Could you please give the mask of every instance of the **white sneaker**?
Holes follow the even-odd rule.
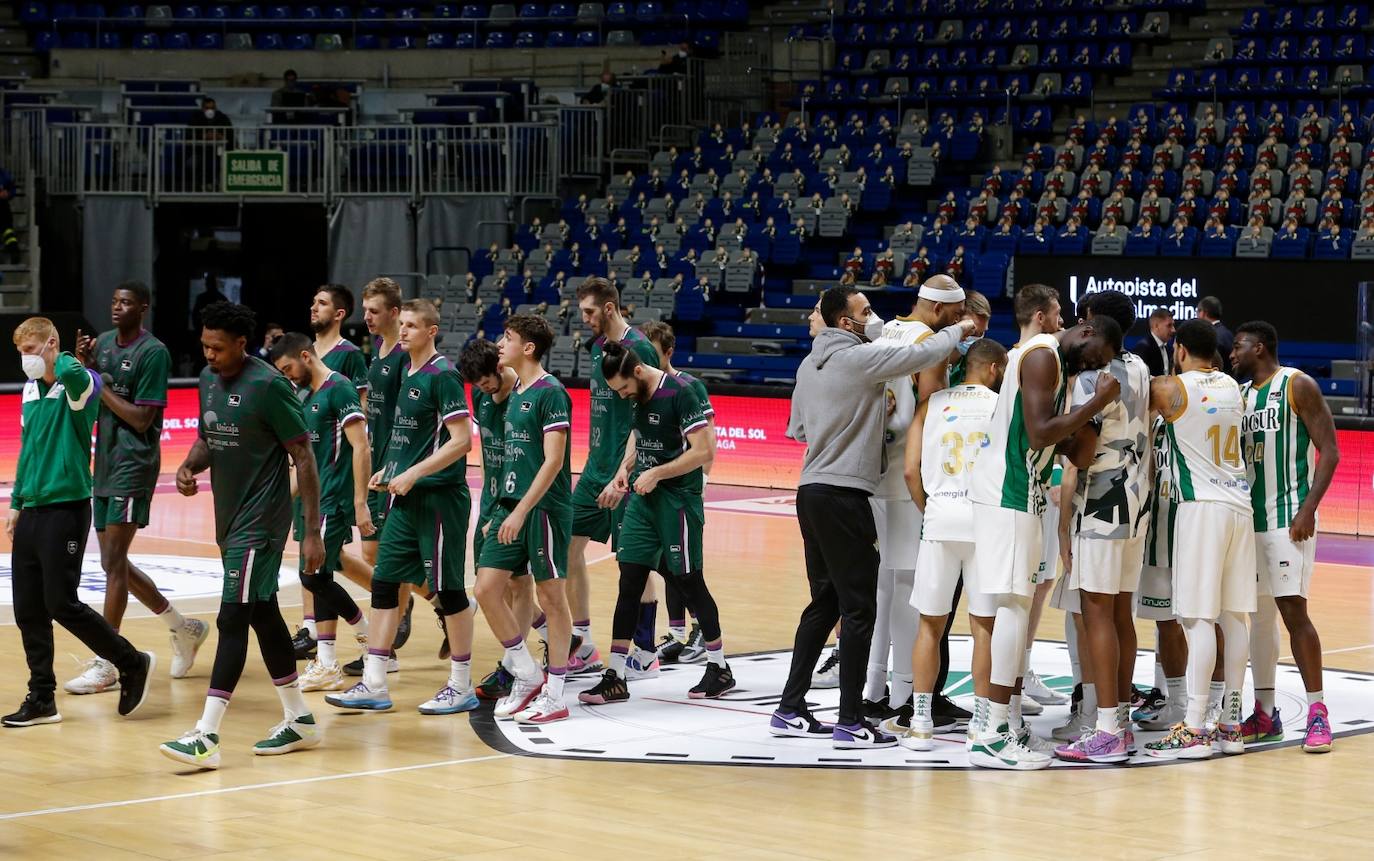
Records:
[[[1069,697],[1062,693],[1047,687],[1032,668],[1027,670],[1023,678],[1022,690],[1024,715],[1033,713],[1025,709],[1025,705],[1028,700],[1033,700],[1041,705],[1061,705],[1069,702]]]
[[[542,724],[555,722],[568,719],[570,712],[563,698],[553,698],[545,689],[524,709],[516,713],[513,717],[515,722],[523,724]]]
[[[914,719],[910,729],[904,734],[898,736],[898,744],[903,748],[915,751],[931,751],[934,746],[934,728],[933,721],[918,721]]]
[[[84,672],[64,684],[64,690],[69,693],[80,695],[100,693],[109,690],[117,690],[119,686],[119,673],[112,663],[96,656],[86,663]]]
[[[509,719],[529,706],[543,686],[544,680],[542,674],[538,674],[534,678],[527,680],[516,677],[510,693],[497,702],[493,714],[500,719]]]
[[[825,659],[814,671],[812,676],[811,687],[820,689],[835,688],[839,687],[839,647],[836,646]]]
[[[1028,726],[1024,725],[1017,734],[1017,740],[1020,745],[1038,753],[1043,753],[1052,758],[1057,746],[1052,742],[1033,733]]]
[[[1056,728],[1052,731],[1052,737],[1057,740],[1065,742],[1072,742],[1078,740],[1082,735],[1085,729],[1095,725],[1095,717],[1091,718],[1083,714],[1080,707],[1071,711],[1067,722],[1063,725]]]
[[[299,677],[300,687],[303,692],[318,691],[338,691],[345,690],[348,685],[337,662],[327,665],[322,663],[317,659],[310,659],[305,669]]]
[[[170,666],[170,677],[176,679],[184,678],[190,671],[199,650],[208,637],[209,624],[200,619],[188,618],[178,629],[170,634],[170,638],[173,654]]]
[[[1025,747],[1004,723],[995,734],[985,735],[973,741],[968,755],[970,764],[978,767],[1007,770],[1037,770],[1047,768],[1052,760],[1048,755]]]
[[[1209,705],[1204,721],[1204,728],[1210,733],[1215,734],[1220,719],[1221,707],[1219,703],[1215,705]]]
[[[1184,722],[1185,709],[1183,704],[1169,701],[1158,713],[1154,718],[1147,720],[1142,720],[1138,722],[1140,729],[1154,731],[1167,731],[1173,726]]]
[[[660,676],[660,664],[655,652],[636,647],[627,657],[625,668],[626,672],[626,681],[653,678]]]
[[[1036,700],[1024,694],[1024,688],[1021,703],[1021,714],[1026,715],[1037,716],[1042,714],[1044,709],[1042,704]]]

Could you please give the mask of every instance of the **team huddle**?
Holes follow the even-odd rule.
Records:
[[[841,698],[840,723],[830,727],[807,712],[799,695],[785,696],[770,725],[775,735],[832,739],[836,747],[932,749],[935,735],[964,728],[971,765],[1026,771],[1047,767],[1055,757],[1072,762],[1122,763],[1137,751],[1133,726],[1165,733],[1142,747],[1153,758],[1199,758],[1285,737],[1274,691],[1282,614],[1308,695],[1305,751],[1328,751],[1333,740],[1322,692],[1321,647],[1305,605],[1315,559],[1316,511],[1338,463],[1333,419],[1316,383],[1300,371],[1279,365],[1276,330],[1264,321],[1240,325],[1229,357],[1244,385],[1223,371],[1214,324],[1197,318],[1178,325],[1169,362],[1174,372],[1152,377],[1143,358],[1123,348],[1123,335],[1136,322],[1134,301],[1115,291],[1088,294],[1077,306],[1078,325],[1062,330],[1058,291],[1042,285],[1023,286],[1013,300],[1021,339],[1011,351],[981,335],[990,319],[986,300],[942,275],[923,284],[910,316],[883,324],[854,287],[826,291],[812,316],[813,337],[826,327],[839,328],[854,342],[921,344],[962,322],[965,338],[947,359],[888,383],[884,464],[873,504],[879,551],[878,602],[859,721]],[[1068,721],[1047,740],[1035,735],[1022,718],[1066,699],[1042,684],[1027,662],[1044,601],[1064,610],[1075,684]],[[975,709],[963,714],[942,700],[941,642],[961,589],[968,597]],[[1157,625],[1155,684],[1150,692],[1135,687],[1136,615]],[[1256,695],[1254,713],[1245,718],[1241,696],[1248,659]]]

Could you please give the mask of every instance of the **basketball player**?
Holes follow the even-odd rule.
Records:
[[[367,503],[368,481],[372,473],[365,421],[354,385],[339,373],[328,369],[315,353],[307,336],[294,332],[283,335],[269,351],[269,360],[300,390],[307,392],[303,413],[320,480],[321,531],[324,545],[324,563],[317,571],[305,570],[302,551],[301,585],[314,597],[318,642],[317,658],[309,660],[300,681],[302,691],[342,690],[346,685],[336,657],[335,642],[337,619],[343,617],[358,633],[365,646],[367,621],[346,589],[334,580],[334,574],[342,569],[342,547],[351,541],[355,522],[364,537],[374,532]],[[304,537],[303,508],[298,498],[294,505],[295,532],[298,541]]]
[[[1177,326],[1174,363],[1180,374],[1154,378],[1150,405],[1166,419],[1173,468],[1171,478],[1176,506],[1173,567],[1175,612],[1182,621],[1189,649],[1188,702],[1184,721],[1172,727],[1166,737],[1145,746],[1148,755],[1164,758],[1210,758],[1213,740],[1205,727],[1209,687],[1217,657],[1214,620],[1220,624],[1224,637],[1224,698],[1215,737],[1222,753],[1244,753],[1241,695],[1248,649],[1245,614],[1256,612],[1255,538],[1251,498],[1242,455],[1241,428],[1245,402],[1236,381],[1213,366],[1217,336],[1211,324],[1202,320],[1190,320]]]
[[[1049,765],[1048,744],[1036,738],[1021,719],[1019,686],[1025,657],[1029,612],[1043,553],[1042,515],[1046,505],[1046,489],[1055,447],[1071,438],[1119,395],[1119,385],[1112,375],[1101,375],[1091,399],[1067,413],[1063,411],[1066,378],[1082,371],[1104,367],[1112,355],[1101,335],[1089,324],[1081,324],[1056,336],[1060,328],[1058,292],[1044,285],[1026,285],[1015,296],[1015,316],[1022,335],[1019,345],[1011,352],[992,423],[991,450],[973,462],[969,495],[974,504],[974,539],[979,549],[975,561],[980,589],[999,599],[992,639],[988,701],[978,700],[970,730],[969,763],[990,768],[1025,770],[1044,768]]]
[[[118,631],[131,593],[170,628],[172,651],[171,677],[186,677],[210,629],[203,620],[184,618],[162,594],[149,577],[129,560],[128,552],[135,533],[149,523],[151,501],[160,472],[160,439],[171,359],[167,348],[141,325],[150,303],[149,289],[140,282],[125,282],[113,292],[111,315],[115,328],[93,339],[78,332],[76,356],[109,382],[100,387],[100,410],[94,461],[94,523],[106,580],[103,616]],[[87,695],[111,689],[119,682],[114,665],[96,656],[81,675],[63,684],[65,692]]]
[[[89,465],[91,434],[99,409],[95,396],[101,387],[101,378],[70,354],[61,352],[57,330],[49,318],[29,317],[15,329],[13,339],[26,378],[20,416],[20,449],[5,530],[12,543],[12,588],[15,621],[19,629],[29,672],[27,696],[17,710],[0,719],[5,727],[23,727],[61,722],[55,699],[56,679],[53,672],[53,620],[79,638],[90,650],[118,667],[120,690],[118,712],[127,717],[144,703],[157,657],[151,652],[139,652],[104,619],[79,599],[77,589],[90,523],[91,475]]]
[[[664,567],[666,576],[676,578],[688,606],[695,608],[705,640],[707,666],[701,681],[688,692],[691,699],[718,698],[736,685],[723,653],[718,609],[703,577],[702,533],[704,525],[702,466],[711,458],[713,447],[704,403],[686,382],[641,361],[637,353],[615,343],[603,349],[602,373],[609,386],[634,405],[632,449],[627,454],[611,484],[617,493],[630,493],[617,550],[620,579],[614,619],[610,665],[597,685],[578,696],[582,703],[600,705],[628,700],[626,665],[640,599],[653,567]]]
[[[956,605],[959,581],[966,576],[968,584],[970,626],[974,639],[975,696],[986,698],[992,631],[998,601],[977,587],[972,524],[973,507],[967,496],[970,468],[984,448],[991,448],[992,421],[1007,360],[1007,350],[991,339],[980,339],[970,346],[964,356],[964,383],[932,394],[917,412],[908,436],[904,473],[914,501],[924,514],[911,605],[920,613],[920,627],[912,659],[915,676],[914,710],[908,728],[899,735],[899,745],[914,750],[932,750],[934,734],[955,729],[950,723],[939,727],[932,703],[938,691],[939,645]],[[883,724],[884,731],[897,732],[903,728],[895,721]]]
[[[200,418],[198,439],[177,471],[176,482],[182,496],[198,493],[197,474],[210,468],[217,538],[226,575],[218,618],[219,641],[202,716],[193,729],[159,748],[170,759],[201,768],[217,768],[220,761],[219,727],[246,662],[250,627],[255,632],[263,659],[282,704],[285,716],[253,750],[258,755],[278,755],[319,745],[323,734],[306,704],[298,681],[290,633],[277,604],[279,568],[291,520],[291,484],[288,458],[295,463],[295,481],[303,513],[303,570],[318,570],[325,559],[320,532],[320,483],[299,402],[288,381],[267,363],[244,352],[256,326],[253,312],[244,305],[218,301],[203,310],[201,342],[207,366],[200,375]]]
[[[400,584],[404,582],[422,589],[443,618],[452,650],[447,684],[418,708],[422,715],[447,715],[476,708],[470,677],[473,610],[466,595],[464,561],[470,506],[465,457],[471,445],[469,414],[461,377],[449,360],[434,348],[440,315],[431,301],[420,299],[404,302],[400,317],[400,348],[406,351],[392,430],[384,458],[368,482],[371,488],[388,492],[391,502],[374,569],[368,647],[361,681],[343,693],[326,695],[326,702],[342,709],[389,710],[393,704],[386,684],[387,666],[401,619]]]
[[[1130,733],[1130,711],[1136,644],[1133,609],[1143,561],[1149,481],[1149,370],[1142,359],[1124,349],[1123,335],[1135,322],[1134,302],[1118,290],[1090,293],[1079,305],[1080,317],[1090,322],[1106,340],[1114,356],[1104,370],[1081,373],[1074,383],[1069,404],[1076,407],[1092,399],[1098,375],[1109,374],[1119,382],[1120,394],[1084,432],[1095,443],[1092,455],[1077,472],[1075,486],[1062,492],[1073,492],[1071,562],[1068,568],[1069,587],[1078,591],[1088,643],[1086,679],[1092,679],[1099,702],[1094,731],[1056,749],[1056,756],[1069,761],[1105,763],[1126,761],[1134,741]]]
[[[570,665],[572,674],[600,674],[604,667],[590,634],[590,583],[586,573],[585,552],[588,541],[614,543],[627,499],[608,488],[624,456],[632,419],[632,405],[610,389],[601,373],[601,355],[607,343],[620,343],[635,351],[643,361],[656,368],[659,361],[652,345],[620,315],[618,290],[602,277],[587,277],[576,293],[582,319],[596,337],[591,347],[589,455],[573,494],[572,540],[569,549],[568,585],[574,632],[582,642]],[[652,633],[657,604],[647,603],[639,609],[641,622],[636,629],[649,629],[648,644],[638,642],[626,665],[630,679],[657,675],[658,667]]]
[[[986,296],[975,290],[967,289],[965,293],[965,313],[976,322],[976,333],[985,333],[991,323],[991,308]],[[983,335],[971,335],[960,342],[957,349],[958,357],[953,360],[949,368],[949,386],[955,386],[962,384],[964,377],[964,357],[973,343],[980,339]]]
[[[1339,458],[1333,418],[1317,384],[1303,372],[1279,364],[1277,331],[1267,322],[1249,322],[1237,328],[1231,358],[1237,374],[1252,381],[1241,389],[1246,401],[1244,448],[1249,472],[1259,575],[1258,609],[1250,623],[1250,655],[1257,705],[1242,729],[1246,741],[1270,741],[1283,739],[1282,721],[1273,701],[1279,641],[1275,609],[1282,616],[1307,693],[1308,707],[1304,751],[1329,752],[1333,740],[1322,690],[1322,654],[1319,636],[1307,611],[1307,594],[1314,565],[1318,507],[1332,481]]]
[[[494,715],[522,723],[545,724],[569,718],[563,693],[573,628],[565,588],[572,520],[570,449],[571,401],[565,387],[542,367],[542,360],[554,343],[554,330],[544,318],[527,313],[510,316],[500,345],[502,366],[514,370],[519,378],[506,404],[503,468],[497,507],[488,525],[478,564],[476,592],[491,629],[505,650],[502,663],[515,675],[510,692],[495,704]],[[517,620],[504,600],[511,576],[525,569],[533,577],[540,607],[546,615],[549,662],[547,677],[530,654],[524,641],[529,622]]]
[[[887,383],[888,415],[885,437],[885,466],[871,500],[878,537],[880,560],[874,633],[869,652],[864,697],[864,716],[876,723],[893,718],[901,718],[893,733],[900,734],[910,724],[913,671],[910,662],[917,634],[917,620],[911,600],[917,562],[917,536],[921,536],[921,510],[913,501],[903,474],[908,428],[917,409],[931,394],[947,387],[949,360],[924,369],[916,375]],[[906,345],[922,342],[965,316],[965,291],[948,275],[935,275],[922,284],[910,315],[885,323],[882,338]],[[889,649],[892,657],[892,686],[888,691]]]

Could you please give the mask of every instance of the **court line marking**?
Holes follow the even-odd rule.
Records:
[[[42,809],[0,814],[0,821],[128,806],[257,790],[399,773],[509,758],[513,755],[505,752],[490,755],[339,774],[325,775],[198,791]]]
[[[1324,655],[1354,652],[1374,648],[1374,643],[1364,645],[1325,650],[1321,653]],[[1287,655],[1280,658],[1281,661],[1293,660],[1293,656]]]

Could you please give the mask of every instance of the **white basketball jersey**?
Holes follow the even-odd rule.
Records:
[[[1104,371],[1085,371],[1078,375],[1070,399],[1070,408],[1077,407],[1092,400],[1099,374],[1110,373],[1121,385],[1120,396],[1101,412],[1102,423],[1092,464],[1079,473],[1075,496],[1074,531],[1085,538],[1125,540],[1135,537],[1143,524],[1149,492],[1150,446],[1149,407],[1151,377],[1144,361],[1132,353],[1125,353],[1112,360]]]
[[[922,481],[927,497],[921,539],[933,541],[973,541],[972,529],[973,509],[968,496],[971,470],[979,457],[998,450],[990,436],[998,399],[998,394],[981,385],[961,385],[934,393],[929,397],[922,441]]]
[[[1250,516],[1253,512],[1243,456],[1241,432],[1244,413],[1244,404],[1239,385],[1223,371],[1186,371],[1177,377],[1185,389],[1185,403],[1180,414],[1165,417],[1172,456],[1174,499],[1180,501],[1206,501],[1227,505]]]
[[[894,411],[888,418],[884,436],[885,454],[884,468],[874,495],[874,499],[889,499],[910,500],[910,493],[905,483],[903,469],[907,431],[914,416],[916,406],[915,377],[905,377],[887,382],[885,394],[888,406]],[[914,345],[935,334],[930,327],[920,321],[897,319],[885,322],[882,339],[905,345]]]
[[[1046,505],[1045,486],[1049,479],[1053,458],[1054,446],[1038,449],[1031,447],[1025,427],[1019,375],[1022,359],[1034,350],[1045,349],[1054,357],[1058,370],[1054,407],[1056,413],[1063,410],[1065,398],[1065,376],[1057,338],[1043,333],[1034,337],[1010,351],[1006,371],[991,424],[992,449],[976,460],[971,475],[969,495],[974,503],[1001,507],[1041,515]]]
[[[1252,489],[1256,533],[1288,528],[1307,497],[1317,464],[1317,454],[1305,422],[1293,407],[1292,383],[1302,372],[1292,367],[1281,367],[1265,382],[1247,384],[1241,389],[1247,405],[1243,443]]]

